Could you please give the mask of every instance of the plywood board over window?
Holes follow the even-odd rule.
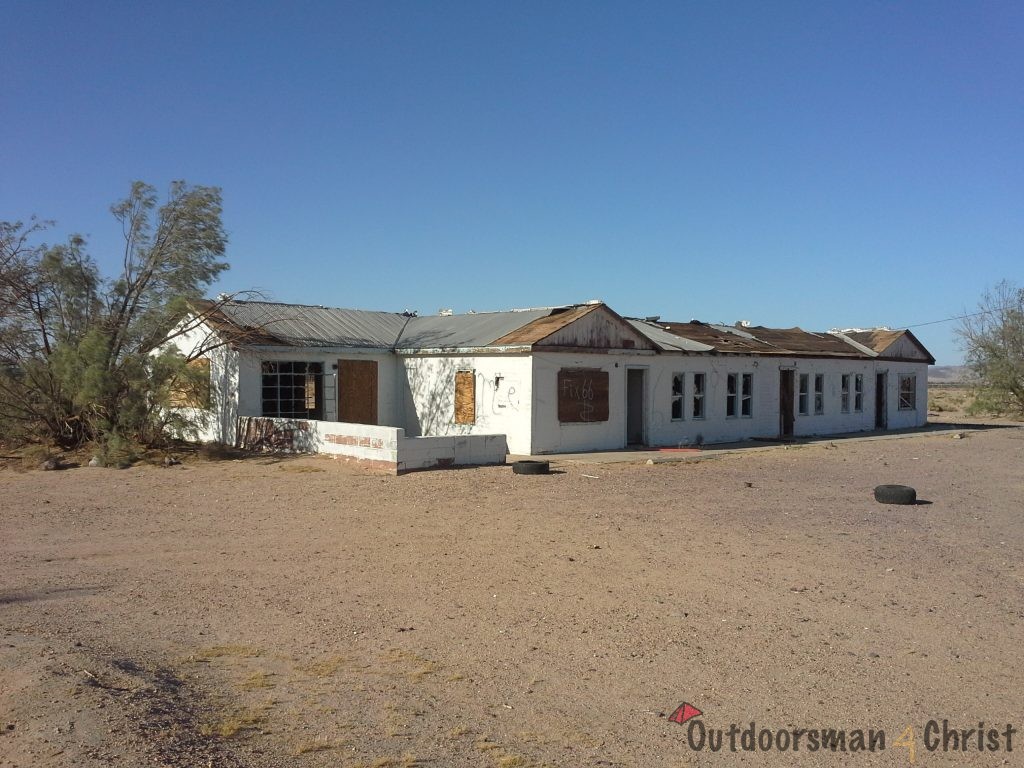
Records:
[[[564,368],[559,370],[557,382],[558,390],[558,418],[560,423],[582,423],[607,421],[609,417],[609,373],[597,368]]]
[[[208,358],[198,358],[187,362],[188,370],[187,375],[170,390],[169,397],[169,403],[170,407],[209,409],[211,401],[210,362]]]
[[[457,371],[455,377],[455,424],[475,424],[475,414],[476,410],[475,399],[475,371]]]

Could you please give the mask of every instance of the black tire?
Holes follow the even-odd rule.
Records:
[[[916,490],[912,487],[901,485],[879,485],[874,490],[874,497],[877,502],[885,504],[908,505],[916,504],[917,497]]]
[[[517,461],[512,464],[513,473],[518,474],[531,475],[548,474],[550,466],[548,461],[528,460]]]

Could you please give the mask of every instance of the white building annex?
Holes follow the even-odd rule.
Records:
[[[229,301],[195,307],[205,318],[197,330],[172,341],[182,353],[210,370],[209,400],[191,403],[206,420],[201,439],[248,447],[271,447],[337,454],[397,472],[437,465],[502,462],[506,452],[520,455],[618,449],[629,446],[680,447],[761,438],[786,438],[924,426],[927,413],[927,367],[935,361],[910,331],[882,329],[814,333],[801,330],[623,318],[601,302],[550,308],[431,316],[261,302]]]

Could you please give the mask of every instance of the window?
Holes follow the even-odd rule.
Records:
[[[742,375],[741,400],[741,415],[745,417],[752,417],[752,374],[746,373]]]
[[[824,413],[824,374],[816,374],[814,381],[814,411],[815,415],[820,415]]]
[[[739,415],[746,417],[752,416],[752,374],[746,373],[742,374],[727,374],[727,392],[726,417],[735,417]]]
[[[454,415],[456,424],[475,424],[475,373],[471,370],[456,371],[455,378],[455,394]]]
[[[841,377],[841,413],[850,413],[850,392],[851,374],[843,374]]]
[[[863,374],[856,374],[854,377],[854,410],[857,414],[863,412]]]
[[[189,361],[185,372],[175,380],[170,389],[169,396],[169,406],[177,408],[188,408],[207,409],[211,407],[211,375],[210,362],[208,358],[202,357]]]
[[[899,410],[916,410],[916,375],[899,375]]]
[[[703,419],[705,416],[705,395],[706,375],[703,373],[695,373],[693,380],[692,411],[692,417],[695,419]]]
[[[676,421],[683,420],[684,416],[684,374],[677,373],[672,375],[671,406],[671,420]]]
[[[803,415],[809,415],[809,374],[799,374],[798,414]]]
[[[323,369],[321,363],[264,361],[261,366],[262,370],[262,415],[269,417],[310,419],[319,420],[323,418],[323,388],[322,383]]]

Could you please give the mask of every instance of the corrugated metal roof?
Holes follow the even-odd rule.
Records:
[[[713,351],[713,347],[707,344],[684,338],[669,332],[658,325],[647,321],[627,318],[629,323],[658,347],[666,351],[705,352]]]
[[[540,318],[545,318],[553,312],[551,308],[518,311],[490,312],[457,315],[416,317],[411,319],[396,344],[396,348],[413,350],[471,348],[492,345],[513,345],[503,341],[503,337]]]
[[[399,313],[331,308],[316,306],[249,301],[231,301],[222,304],[212,313],[211,324],[233,333],[237,342],[251,344],[281,344],[295,346],[334,346],[391,349],[409,318]]]

